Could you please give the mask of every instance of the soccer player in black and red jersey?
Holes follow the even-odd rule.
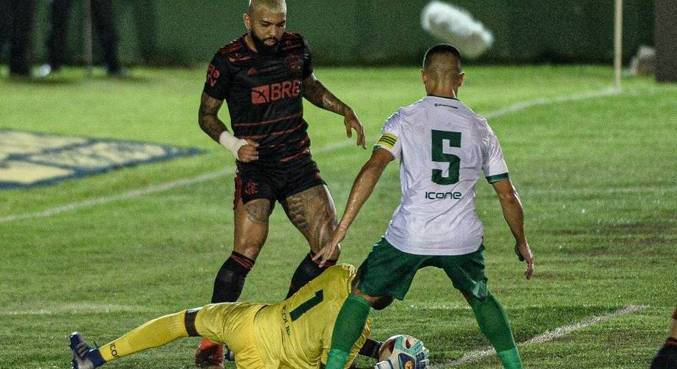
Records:
[[[237,162],[234,203],[235,223],[233,252],[218,271],[214,284],[212,303],[236,301],[239,297],[247,274],[251,269],[266,239],[268,231],[268,220],[276,202],[280,202],[290,220],[309,242],[310,252],[297,268],[290,283],[289,296],[323,271],[311,258],[328,241],[337,223],[333,200],[311,156],[306,122],[303,118],[303,98],[321,108],[343,116],[347,135],[351,138],[353,129],[357,134],[357,145],[366,148],[363,127],[354,111],[330,92],[314,75],[311,55],[307,43],[300,34],[286,32],[286,4],[284,0],[250,0],[248,11],[243,17],[248,33],[218,50],[210,64],[199,110],[199,125],[206,134],[232,152]],[[196,365],[201,366],[221,366],[223,356],[222,346],[203,340],[196,354]],[[224,100],[228,104],[232,134],[217,116]],[[331,258],[338,259],[338,253]]]
[[[670,335],[665,342],[665,343],[655,356],[651,364],[650,369],[677,369],[677,306],[672,315],[672,320],[671,324]]]

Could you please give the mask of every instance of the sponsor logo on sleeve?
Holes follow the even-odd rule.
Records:
[[[214,87],[218,81],[220,77],[220,71],[214,65],[210,64],[208,68],[207,77],[208,84],[212,87]]]

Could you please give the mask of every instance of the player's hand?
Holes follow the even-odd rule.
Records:
[[[253,161],[258,160],[258,151],[257,147],[260,146],[256,142],[246,139],[247,143],[239,148],[238,153],[238,161],[245,163],[248,163]]]
[[[322,249],[313,257],[313,261],[318,264],[320,268],[324,267],[327,261],[333,260],[337,260],[340,250],[340,242],[345,238],[346,231],[339,228],[335,231],[333,236],[330,242],[324,245]]]
[[[357,140],[357,145],[363,147],[361,148],[366,149],[366,144],[365,139],[364,128],[362,124],[356,114],[350,109],[346,114],[344,118],[344,122],[346,129],[346,133],[348,138],[352,138],[352,130],[356,131],[358,135]]]
[[[515,245],[515,253],[520,261],[523,261],[527,263],[527,268],[525,272],[524,271],[525,276],[528,280],[532,277],[534,270],[534,258],[531,249],[526,241],[522,243],[518,242]]]

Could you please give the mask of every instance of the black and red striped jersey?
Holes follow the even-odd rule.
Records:
[[[236,137],[249,139],[259,143],[259,160],[251,164],[259,166],[279,166],[309,155],[310,140],[307,134],[307,124],[303,118],[303,80],[313,73],[311,55],[307,44],[299,33],[283,33],[278,52],[268,55],[260,55],[248,47],[243,36],[220,49],[214,57],[209,67],[204,88],[205,93],[218,100],[226,100],[230,113],[232,132]]]

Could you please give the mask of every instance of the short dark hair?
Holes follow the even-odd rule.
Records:
[[[438,44],[433,46],[426,51],[423,62],[423,69],[426,69],[430,64],[433,56],[437,55],[446,54],[453,55],[456,59],[460,66],[461,62],[461,56],[459,50],[453,46],[448,44]]]
[[[247,12],[250,16],[252,15],[255,8],[255,7],[259,6],[263,6],[267,7],[271,9],[277,9],[281,6],[284,6],[286,9],[286,1],[284,0],[249,0],[249,4]]]

